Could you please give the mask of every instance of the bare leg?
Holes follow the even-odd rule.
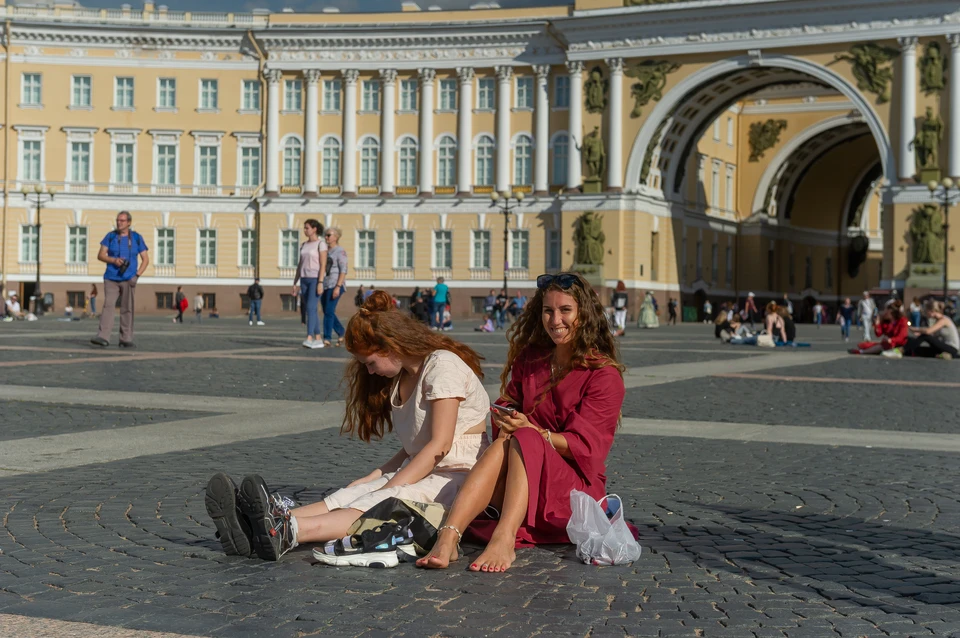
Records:
[[[516,534],[526,515],[529,498],[527,477],[520,444],[513,438],[510,443],[505,490],[500,520],[487,547],[470,567],[470,571],[499,572],[506,571],[516,558],[515,551]]]
[[[362,514],[361,510],[351,509],[338,509],[331,512],[314,516],[296,517],[298,527],[297,538],[297,543],[320,542],[334,540],[346,536],[349,528]]]
[[[860,352],[862,354],[879,354],[883,352],[883,348],[881,344],[877,344],[869,348],[861,349]]]
[[[318,502],[303,506],[290,510],[291,515],[297,517],[297,518],[315,516],[328,513],[330,511],[323,500]]]
[[[453,527],[462,532],[491,501],[497,490],[497,486],[505,481],[507,472],[506,453],[510,443],[508,439],[498,438],[486,451],[470,473],[454,502],[445,524]],[[438,534],[437,541],[427,556],[418,560],[415,564],[420,567],[445,569],[451,560],[457,560],[457,537],[453,530],[445,529]]]

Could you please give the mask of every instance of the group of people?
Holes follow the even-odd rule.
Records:
[[[952,319],[944,313],[944,303],[930,298],[921,305],[915,299],[910,308],[910,321],[901,301],[895,299],[875,318],[869,315],[864,323],[872,329],[874,340],[865,340],[848,351],[852,354],[879,354],[891,358],[902,358],[906,356],[952,359],[960,355],[960,332]],[[920,311],[914,311],[913,306],[918,306]],[[849,305],[849,298],[844,305]]]
[[[753,320],[754,316],[748,309],[752,304],[755,308],[755,296],[749,292],[748,301],[743,311],[738,311],[734,304],[722,303],[713,322],[715,326],[715,337],[726,343],[737,345],[749,345],[773,347],[784,347],[789,346],[798,347],[810,345],[796,342],[796,327],[792,314],[792,305],[771,301],[765,306],[761,329],[757,331]]]
[[[513,564],[516,546],[568,542],[566,526],[571,515],[570,492],[575,489],[601,500],[606,492],[606,460],[619,424],[624,391],[623,367],[600,298],[579,274],[563,273],[537,277],[537,292],[518,315],[508,334],[509,345],[499,398],[492,406],[482,385],[481,357],[467,346],[433,330],[412,315],[398,310],[387,292],[374,291],[346,325],[345,346],[353,357],[346,371],[346,406],[341,432],[369,442],[394,431],[401,447],[390,459],[319,502],[300,506],[271,492],[259,474],[248,475],[238,485],[225,473],[216,473],[207,485],[206,504],[225,553],[275,560],[301,543],[326,543],[313,551],[321,563],[391,566],[390,555],[411,537],[403,521],[389,521],[374,529],[348,536],[351,527],[370,509],[392,497],[441,506],[447,511],[431,549],[416,562],[418,567],[440,569],[459,558],[459,541],[468,538],[486,547],[470,565],[472,571],[503,572]],[[486,429],[487,415],[491,417],[492,439]]]
[[[422,291],[417,285],[411,294],[409,302],[409,310],[416,318],[434,330],[452,330],[453,326],[452,321],[451,298],[449,288],[443,277],[438,277],[434,287]]]
[[[474,330],[482,332],[493,332],[497,330],[505,330],[507,325],[508,321],[515,321],[527,305],[527,298],[519,289],[513,297],[508,297],[506,289],[502,289],[496,294],[492,288],[484,300],[484,314],[482,323]]]
[[[293,281],[293,295],[300,298],[301,322],[306,325],[306,338],[302,343],[303,347],[313,349],[343,345],[345,330],[335,313],[340,299],[345,292],[345,281],[348,270],[347,252],[338,244],[343,232],[337,227],[325,228],[317,219],[305,220],[303,228],[306,239],[300,246],[299,258]],[[323,316],[322,331],[318,311],[318,307],[322,307]],[[331,341],[336,333],[336,342]]]

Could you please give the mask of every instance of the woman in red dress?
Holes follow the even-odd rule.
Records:
[[[877,341],[868,341],[859,343],[857,347],[849,350],[850,354],[880,354],[885,351],[904,346],[908,338],[908,321],[903,311],[902,301],[896,300],[880,315],[879,320],[874,327],[876,336],[881,339]]]
[[[472,571],[503,572],[515,561],[515,548],[540,543],[570,543],[565,529],[571,515],[570,494],[575,488],[599,499],[606,494],[605,462],[618,427],[624,395],[623,370],[599,297],[581,276],[571,272],[537,277],[537,293],[508,332],[510,347],[501,380],[501,398],[495,403],[517,410],[514,414],[492,409],[494,441],[474,467],[458,495],[430,553],[416,562],[419,567],[442,568],[458,558],[457,546],[464,534],[486,544],[484,552],[469,566]]]

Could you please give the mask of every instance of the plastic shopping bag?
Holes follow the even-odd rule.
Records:
[[[584,493],[574,489],[570,495],[572,515],[566,529],[569,538],[577,547],[576,552],[581,561],[587,564],[602,565],[620,565],[636,561],[641,554],[641,548],[626,524],[622,502],[618,496],[612,495],[605,497],[609,514],[605,512],[600,503]]]

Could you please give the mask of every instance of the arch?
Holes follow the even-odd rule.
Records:
[[[342,148],[342,140],[340,136],[334,133],[324,134],[318,141],[317,149],[322,149],[325,143],[332,139],[338,143]]]
[[[457,144],[457,139],[455,135],[451,133],[441,133],[434,139],[433,143],[434,149],[439,149],[440,145],[448,140],[455,145]]]
[[[494,147],[496,147],[496,138],[494,134],[487,132],[482,132],[477,134],[474,138],[472,142],[472,148],[475,150],[482,141],[487,137]]]
[[[851,101],[862,116],[876,142],[880,155],[884,174],[892,183],[896,182],[896,165],[888,134],[881,119],[869,101],[851,84],[843,77],[834,71],[816,63],[789,55],[766,54],[762,56],[744,55],[721,61],[698,71],[683,79],[655,105],[634,141],[628,161],[625,182],[630,190],[636,191],[641,188],[640,177],[647,149],[655,136],[663,133],[663,125],[672,115],[681,103],[697,91],[710,83],[734,72],[752,68],[771,68],[793,71],[818,80],[837,90]],[[728,96],[728,103],[739,96]],[[673,180],[664,180],[664,184],[671,185]]]
[[[295,133],[290,133],[282,137],[279,144],[280,148],[285,148],[290,141],[295,141],[302,147],[304,142],[302,137]]]
[[[380,146],[380,140],[378,136],[373,134],[368,134],[361,137],[357,142],[357,148],[359,149],[366,145],[370,142],[374,142],[379,150]]]
[[[529,138],[530,144],[532,147],[535,146],[535,139],[532,133],[528,131],[520,131],[513,135],[510,141],[510,148],[516,148],[516,146],[520,141],[523,137]]]
[[[548,146],[552,148],[553,146],[560,137],[567,137],[569,141],[569,135],[568,131],[564,130],[557,131],[550,137]]]
[[[399,152],[400,147],[405,145],[409,142],[411,142],[416,150],[419,150],[419,141],[416,135],[410,134],[405,134],[397,138],[395,142],[395,148],[397,152]]]

